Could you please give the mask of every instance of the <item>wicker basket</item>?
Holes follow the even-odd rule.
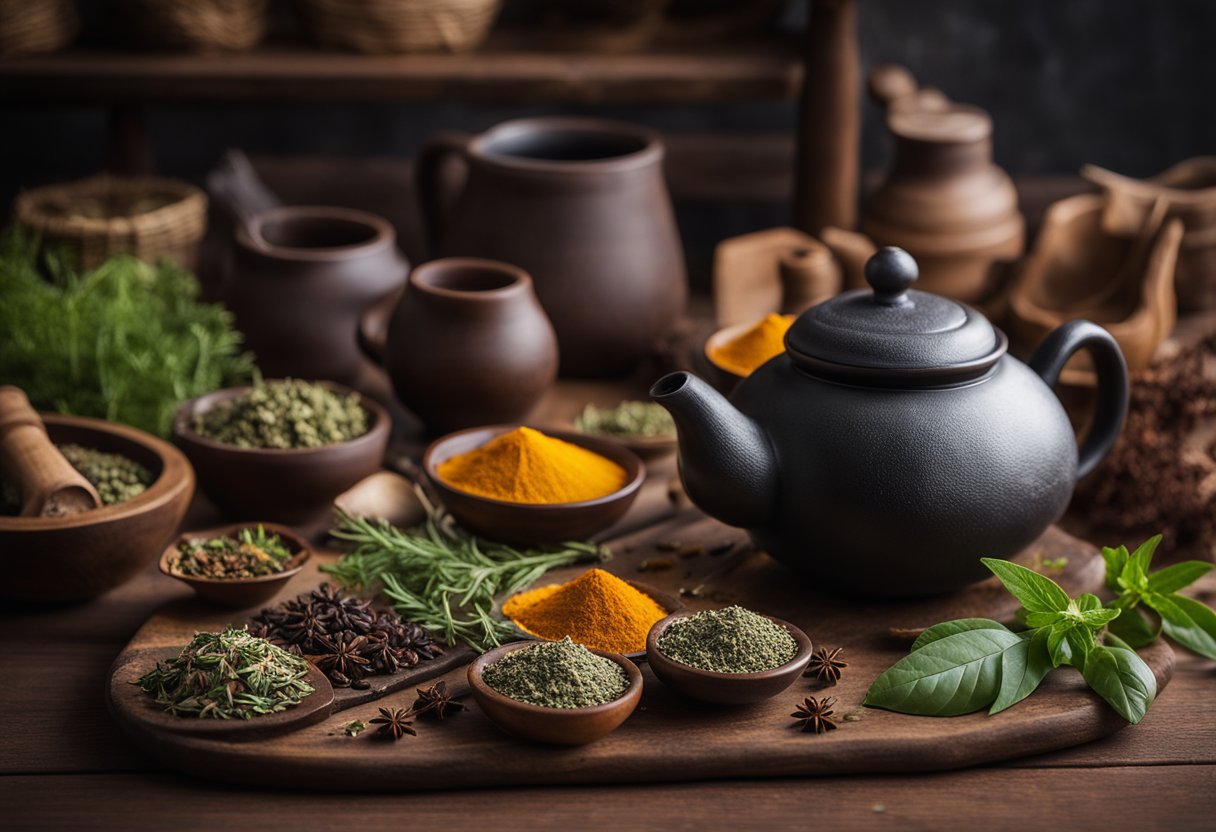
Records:
[[[483,42],[499,11],[501,0],[296,0],[299,10],[315,39],[324,44],[365,53],[376,54],[437,51],[460,52],[472,50]]]
[[[125,0],[129,21],[135,33],[144,46],[155,49],[195,52],[241,51],[253,47],[263,38],[266,29],[268,0]]]
[[[0,57],[50,52],[63,48],[75,37],[79,27],[79,21],[71,0],[0,0]]]
[[[33,189],[19,194],[15,202],[16,221],[42,236],[44,243],[64,245],[79,251],[83,268],[94,268],[114,253],[130,253],[148,262],[166,257],[193,271],[197,268],[200,243],[206,228],[207,197],[200,189],[178,180],[158,178],[125,178],[102,174],[76,182]]]

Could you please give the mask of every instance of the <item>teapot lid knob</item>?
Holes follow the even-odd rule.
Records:
[[[907,291],[918,278],[918,267],[914,259],[903,249],[891,245],[879,249],[865,264],[864,272],[866,280],[873,289],[875,301],[885,306],[908,306],[912,301],[907,297]]]

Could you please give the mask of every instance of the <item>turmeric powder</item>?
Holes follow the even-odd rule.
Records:
[[[626,485],[627,473],[619,464],[594,452],[527,427],[520,427],[496,437],[483,446],[453,457],[440,463],[437,470],[440,479],[449,486],[475,495],[503,501],[533,504],[563,504],[597,499],[616,492]]]
[[[770,359],[784,352],[784,337],[793,320],[793,316],[772,313],[734,338],[710,350],[709,357],[716,365],[738,376],[746,377]]]
[[[668,614],[658,603],[623,580],[601,569],[593,568],[566,584],[544,586],[512,596],[503,605],[502,612],[528,634],[550,640],[559,640],[567,636],[591,649],[623,653],[645,650],[647,633],[653,624]]]

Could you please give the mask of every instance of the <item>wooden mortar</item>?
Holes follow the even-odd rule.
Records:
[[[0,471],[5,481],[17,486],[20,496],[22,517],[57,517],[72,515],[98,508],[101,504],[100,496],[94,486],[68,462],[51,441],[41,419],[22,390],[14,386],[0,386]]]

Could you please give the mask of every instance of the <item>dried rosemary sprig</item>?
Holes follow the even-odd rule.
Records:
[[[336,512],[337,526],[330,534],[355,545],[354,550],[337,563],[320,567],[343,585],[363,591],[380,591],[400,614],[436,634],[441,632],[449,645],[463,640],[479,651],[487,650],[513,638],[514,626],[493,612],[495,595],[510,595],[526,587],[550,570],[581,561],[606,559],[604,551],[590,543],[570,542],[552,550],[523,550],[472,536],[457,527],[423,498],[429,519],[417,529],[404,530],[387,523]]]
[[[308,672],[307,662],[242,629],[229,628],[221,633],[199,632],[178,657],[162,663],[133,683],[140,687],[168,712],[176,715],[223,719],[238,718],[248,719],[258,715],[280,712],[301,702],[315,690],[305,679]]]

